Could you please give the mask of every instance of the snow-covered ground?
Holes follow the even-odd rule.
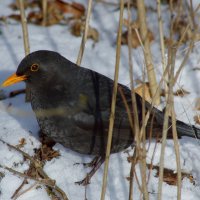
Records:
[[[115,59],[115,44],[117,32],[119,12],[116,7],[94,2],[93,7],[93,12],[90,25],[98,29],[100,35],[99,43],[94,44],[93,40],[88,40],[85,51],[82,66],[95,70],[109,77],[113,78]],[[22,138],[26,138],[26,143],[22,149],[30,155],[34,155],[34,148],[39,148],[38,132],[39,128],[33,112],[29,103],[24,103],[24,95],[19,95],[15,97],[0,101],[0,139],[16,146]],[[54,158],[45,164],[44,170],[51,178],[56,180],[57,185],[66,193],[70,200],[79,200],[84,199],[85,191],[85,187],[76,185],[75,186],[74,182],[82,179],[88,171],[82,165],[74,166],[74,163],[91,161],[92,156],[84,156],[64,148],[61,144],[57,144],[53,147],[60,152],[60,157]],[[57,51],[72,61],[76,61],[81,40],[81,38],[72,36],[68,26],[55,25],[47,28],[28,24],[31,51],[45,49]],[[193,118],[196,113],[194,109],[195,100],[199,97],[200,93],[199,81],[200,79],[200,71],[192,69],[200,67],[200,57],[199,59],[200,45],[197,43],[177,82],[176,88],[182,87],[191,93],[184,97],[175,97],[175,106],[177,118],[187,123],[195,124]],[[23,39],[21,29],[21,25],[15,21],[10,21],[6,24],[0,23],[0,83],[15,71],[20,61],[24,56]],[[193,175],[195,181],[195,185],[185,178],[182,183],[182,199],[189,200],[200,200],[200,158],[199,154],[200,148],[198,140],[186,137],[179,139],[180,147],[181,163],[182,170]],[[111,155],[109,167],[108,185],[106,195],[106,200],[122,200],[128,199],[129,183],[126,177],[129,177],[130,165],[127,161],[127,154],[122,152]],[[19,153],[9,148],[0,141],[0,165],[10,167],[20,172],[23,172],[28,169],[29,161],[24,161],[23,156]],[[1,168],[0,171],[5,175],[0,181],[0,200],[9,200],[15,191],[23,181],[23,179]],[[159,45],[158,29],[156,12],[152,14],[148,13],[148,24],[154,35],[155,39],[151,47],[158,77],[162,74],[161,59]],[[103,166],[98,171],[92,179],[90,184],[86,187],[86,193],[87,199],[92,200],[100,199],[102,182]],[[127,85],[129,84],[128,55],[128,50],[127,46],[122,46],[119,82]],[[19,197],[18,200],[35,200],[39,199],[46,200],[50,199],[43,186],[33,188]],[[137,50],[133,50],[133,62],[135,73],[134,79],[142,79],[143,63],[142,51],[138,48]],[[165,155],[165,167],[169,169],[176,170],[176,160],[172,140],[168,140]],[[152,171],[148,187],[150,199],[156,199],[158,188],[158,178],[154,177],[155,171]],[[176,199],[176,194],[177,187],[163,183],[163,200]],[[1,0],[0,7],[0,11],[1,15],[8,15],[14,12],[7,6],[12,0]],[[169,19],[167,6],[163,6],[162,11],[165,27],[165,33],[168,34],[167,26]],[[153,164],[159,165],[160,151],[161,145],[157,144],[156,152],[154,157]],[[2,90],[7,94],[16,89],[24,88],[24,84],[22,83]],[[133,195],[134,199],[141,199],[140,192],[135,181],[134,183]],[[178,68],[184,56],[184,52],[180,50],[177,55],[176,64]],[[147,155],[147,161],[150,163],[155,144],[153,141]],[[30,181],[23,189],[29,187],[34,184],[34,181]],[[151,6],[155,5],[155,1],[148,1]],[[139,168],[136,166],[136,172],[139,178]],[[78,0],[85,5],[87,2]],[[198,0],[193,3],[198,5]]]

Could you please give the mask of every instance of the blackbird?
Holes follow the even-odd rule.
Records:
[[[31,90],[31,102],[32,108],[35,113],[41,131],[56,142],[60,143],[66,147],[82,154],[88,154],[95,155],[94,159],[91,163],[92,169],[85,179],[77,183],[85,185],[88,184],[92,176],[105,160],[105,155],[109,122],[113,85],[113,80],[92,70],[80,67],[65,58],[56,52],[44,50],[39,50],[28,55],[21,61],[15,74],[14,74],[4,81],[3,86],[8,86],[24,80]],[[133,144],[133,134],[130,125],[127,113],[122,97],[118,91],[116,103],[116,110],[111,149],[111,153],[120,152]],[[177,120],[177,131],[179,136],[200,137],[200,129]],[[154,131],[162,133],[162,129],[164,116],[163,112],[153,107],[151,114],[154,118],[153,128],[149,121],[147,125],[147,133],[150,126]],[[131,92],[129,88],[121,84],[117,84],[122,90],[128,104],[131,108]],[[142,120],[142,98],[136,94],[136,102],[138,110],[138,117],[140,124]],[[150,104],[145,102],[146,109],[150,109]]]

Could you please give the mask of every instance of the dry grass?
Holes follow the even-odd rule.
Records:
[[[24,45],[25,55],[28,55],[30,52],[29,38],[28,31],[26,16],[25,15],[24,2],[23,0],[19,0],[20,13],[21,17],[21,21],[22,27],[23,37]],[[26,101],[30,101],[30,88],[26,87]]]
[[[105,198],[106,189],[107,183],[108,169],[110,153],[112,140],[112,135],[114,123],[115,116],[115,112],[116,100],[118,88],[119,67],[119,66],[121,54],[121,37],[122,33],[123,17],[124,5],[124,1],[122,0],[120,0],[120,10],[119,23],[117,39],[116,56],[115,67],[114,84],[112,97],[111,110],[109,122],[109,126],[108,135],[106,152],[105,161],[104,171],[103,176],[103,180],[101,196],[101,200],[104,200]]]
[[[81,64],[82,59],[85,47],[86,41],[87,41],[89,26],[89,22],[91,14],[92,6],[92,0],[89,0],[88,2],[88,6],[87,11],[85,24],[84,28],[84,32],[83,34],[81,43],[79,51],[77,60],[76,64],[79,65]]]

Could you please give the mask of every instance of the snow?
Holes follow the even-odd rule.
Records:
[[[61,144],[55,144],[54,149],[60,151],[60,156],[45,163],[44,169],[48,176],[56,180],[56,184],[66,193],[69,199],[84,200],[85,192],[88,199],[96,200],[100,199],[102,182],[103,164],[92,179],[90,184],[86,187],[75,185],[74,182],[81,180],[89,170],[80,165],[73,165],[79,162],[89,162],[92,158],[91,156],[81,155],[63,147]],[[113,78],[115,59],[115,43],[117,35],[117,31],[119,11],[114,7],[98,3],[94,3],[93,12],[90,24],[100,32],[100,37],[99,42],[94,44],[93,40],[88,40],[83,59],[82,66],[95,70],[109,77]],[[0,139],[16,146],[22,138],[26,138],[26,145],[21,149],[30,155],[34,155],[34,149],[39,148],[40,144],[38,137],[39,128],[33,112],[29,103],[24,102],[24,95],[20,95],[15,97],[0,101]],[[55,25],[47,28],[28,24],[31,51],[45,49],[57,51],[72,61],[76,62],[81,40],[81,38],[72,36],[68,26]],[[189,60],[180,75],[174,90],[182,87],[191,93],[183,98],[175,97],[175,106],[177,118],[187,123],[194,124],[193,116],[198,112],[194,110],[195,99],[199,97],[200,91],[199,83],[200,77],[199,71],[193,69],[199,66],[199,43],[197,42],[195,47],[190,56]],[[0,83],[15,71],[20,61],[24,56],[23,40],[21,31],[21,27],[19,23],[12,20],[5,24],[0,23],[0,44],[1,48],[0,55]],[[188,179],[184,178],[182,182],[182,199],[189,200],[195,200],[200,199],[200,160],[199,153],[200,149],[199,142],[195,139],[184,137],[178,140],[180,145],[181,166],[182,170],[193,175],[196,184],[191,183]],[[121,152],[116,154],[111,155],[110,159],[108,181],[108,185],[106,193],[106,200],[117,200],[128,199],[129,183],[126,177],[129,177],[130,165],[127,161],[128,153]],[[29,162],[24,160],[22,155],[1,142],[0,143],[0,165],[10,167],[20,172],[23,172],[28,169]],[[10,200],[12,195],[24,179],[14,175],[1,167],[0,170],[5,176],[0,180],[0,200]],[[160,52],[157,19],[156,13],[147,13],[148,17],[149,28],[154,32],[155,39],[151,47],[158,77],[162,76],[161,56]],[[120,73],[119,82],[129,86],[128,53],[127,46],[122,46]],[[26,200],[39,199],[46,200],[50,199],[43,186],[38,187],[37,185],[20,196],[17,200]],[[134,80],[142,78],[144,62],[141,48],[136,48],[133,52]],[[173,140],[168,140],[165,152],[165,167],[176,171],[176,161]],[[155,169],[151,174],[148,189],[151,200],[157,199],[158,183],[158,178],[154,177]],[[177,187],[163,183],[163,199],[177,199]],[[2,0],[0,5],[1,15],[8,15],[14,12],[7,6],[11,0]],[[166,5],[163,5],[162,12],[165,26],[164,31],[167,35],[169,32],[168,26],[169,22],[169,18]],[[153,165],[159,165],[160,153],[161,146],[158,142],[153,161]],[[147,162],[150,164],[156,141],[152,141],[149,149],[147,153]],[[176,71],[184,57],[184,49],[178,51],[176,62]],[[22,83],[3,89],[6,94],[16,89],[24,88],[24,84]],[[140,192],[136,182],[134,182],[133,195],[134,199],[141,199]],[[154,7],[156,2],[150,1],[146,1],[150,7]],[[33,186],[34,181],[30,181],[23,189]],[[140,177],[139,167],[136,165],[136,174]],[[194,7],[198,5],[200,1],[193,1]],[[87,1],[78,1],[87,6]],[[132,150],[129,148],[131,154]]]

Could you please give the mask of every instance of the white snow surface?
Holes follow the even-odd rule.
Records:
[[[91,39],[87,41],[83,59],[82,66],[92,69],[113,79],[114,72],[116,39],[117,34],[119,11],[116,7],[94,2],[92,15],[90,24],[98,30],[100,34],[99,42],[95,44]],[[96,200],[100,199],[104,164],[97,172],[92,179],[90,184],[86,187],[75,185],[74,182],[82,179],[89,170],[80,165],[74,165],[74,163],[81,162],[89,162],[92,158],[92,156],[81,155],[63,147],[61,144],[57,144],[53,147],[60,152],[60,156],[46,163],[44,167],[45,172],[53,179],[56,180],[57,185],[66,193],[70,200],[83,200],[86,192],[87,200]],[[30,155],[34,155],[34,148],[39,148],[40,144],[38,137],[39,128],[33,112],[29,103],[24,102],[24,95],[19,95],[15,97],[0,101],[0,139],[16,146],[22,138],[26,138],[26,145],[21,149]],[[68,26],[56,25],[49,27],[44,27],[28,24],[31,52],[43,49],[57,51],[72,61],[76,61],[81,41],[81,37],[76,37],[71,34]],[[192,69],[200,67],[199,51],[200,51],[199,43],[197,43],[181,73],[174,90],[182,87],[191,93],[184,97],[175,97],[175,106],[176,114],[178,119],[190,124],[195,124],[193,118],[197,112],[194,108],[196,99],[199,98],[200,90],[199,84],[200,76],[200,71]],[[20,23],[11,20],[7,24],[0,23],[0,44],[1,48],[0,55],[0,82],[10,75],[15,72],[20,61],[24,56],[24,52],[22,32]],[[200,159],[199,153],[200,151],[199,140],[187,137],[182,137],[179,141],[180,146],[181,166],[182,170],[192,174],[195,181],[195,185],[186,178],[182,181],[182,200],[196,200],[200,199]],[[108,184],[106,194],[106,200],[123,200],[128,199],[129,183],[127,179],[130,171],[130,163],[127,162],[127,153],[122,152],[111,155],[109,165]],[[29,163],[20,153],[10,148],[6,145],[0,142],[0,165],[10,167],[20,172],[23,172],[28,169]],[[155,40],[151,45],[152,52],[157,74],[159,79],[162,74],[161,57],[159,46],[159,38],[156,12],[147,11],[149,28],[154,32]],[[12,195],[22,182],[23,178],[13,174],[2,168],[0,170],[5,175],[0,181],[0,200],[10,200]],[[129,86],[130,81],[129,79],[128,50],[127,46],[122,46],[119,82]],[[21,195],[18,200],[48,200],[50,199],[44,187],[45,186],[35,187]],[[141,48],[133,49],[134,80],[138,79],[142,79],[142,74],[144,62]],[[173,140],[168,140],[165,152],[165,167],[176,171],[176,160]],[[156,172],[153,170],[151,173],[148,188],[150,199],[157,199],[158,183],[158,178],[154,176]],[[177,199],[177,187],[163,183],[163,200]],[[8,15],[14,12],[7,6],[12,0],[1,0],[0,7],[1,15]],[[169,15],[167,6],[163,5],[162,10],[165,34],[168,34]],[[153,161],[153,165],[159,165],[161,145],[159,142],[156,149]],[[176,64],[176,71],[184,57],[184,47],[177,53]],[[147,162],[150,163],[156,142],[152,141],[147,154]],[[22,83],[3,89],[6,94],[16,89],[24,88],[24,84]],[[133,199],[141,199],[140,191],[134,180]],[[34,181],[30,181],[23,189],[24,190],[34,184]],[[150,7],[155,6],[155,1],[146,1]],[[136,165],[136,174],[140,177],[139,167]],[[199,0],[193,2],[194,7],[198,5]],[[87,6],[87,1],[78,0],[82,3]],[[133,149],[129,148],[131,154]],[[124,15],[126,18],[126,11]]]

